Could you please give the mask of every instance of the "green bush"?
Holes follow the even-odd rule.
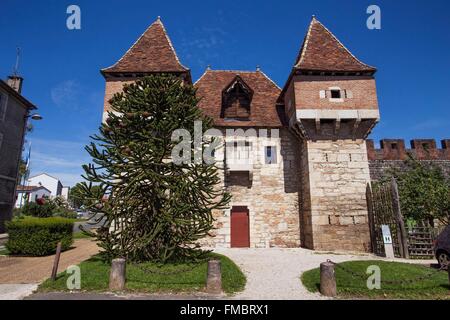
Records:
[[[33,202],[28,202],[23,206],[22,210],[22,214],[28,216],[38,217],[42,218],[51,217],[53,214],[54,209],[55,211],[55,206],[53,203],[49,202],[45,202],[44,204],[40,204]]]
[[[69,209],[63,208],[61,207],[55,210],[53,215],[56,217],[59,217],[71,219],[77,219],[77,213]]]
[[[9,238],[6,247],[11,254],[20,254],[34,256],[42,256],[54,253],[58,242],[62,241],[62,250],[67,250],[73,244],[73,221],[58,217],[47,218],[25,217],[27,218],[17,219],[6,223],[7,230],[9,234]]]

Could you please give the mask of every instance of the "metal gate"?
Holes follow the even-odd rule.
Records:
[[[385,256],[385,251],[381,226],[388,225],[391,232],[395,257],[400,257],[409,258],[408,250],[407,235],[400,209],[397,182],[393,179],[390,183],[379,183],[377,182],[367,185],[366,194],[367,203],[372,251],[375,255]]]

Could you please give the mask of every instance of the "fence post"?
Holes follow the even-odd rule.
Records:
[[[206,289],[208,293],[217,294],[223,293],[222,292],[221,271],[221,264],[220,260],[209,260],[208,263],[207,274],[207,278]]]
[[[320,290],[321,294],[329,297],[333,297],[337,295],[336,282],[334,264],[331,262],[324,262],[320,264]]]
[[[370,183],[367,183],[366,192],[366,199],[368,211],[368,219],[369,225],[370,239],[371,243],[370,244],[372,252],[372,253],[376,253],[376,244],[374,218],[373,203],[372,192],[371,188]]]
[[[124,290],[125,286],[126,278],[126,260],[123,258],[112,259],[109,282],[109,289],[112,291],[120,291]]]
[[[398,186],[395,178],[393,176],[391,182],[391,190],[393,209],[396,221],[398,226],[397,231],[401,252],[403,258],[409,259],[408,240],[407,234],[402,214],[401,213],[400,199],[398,190]]]
[[[56,280],[59,263],[60,257],[61,252],[62,244],[61,242],[58,242],[56,250],[56,252],[53,266],[52,271],[51,277],[52,281],[54,281]]]

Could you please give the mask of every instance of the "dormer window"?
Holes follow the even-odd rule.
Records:
[[[225,88],[222,94],[222,106],[221,117],[227,119],[245,120],[249,120],[250,114],[250,110],[251,102],[253,94],[253,90],[238,76]]]
[[[334,89],[329,91],[331,91],[331,98],[334,99],[340,99],[341,97],[341,90],[338,90]]]

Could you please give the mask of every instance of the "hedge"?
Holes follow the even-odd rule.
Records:
[[[54,253],[58,242],[62,241],[62,250],[68,250],[73,242],[73,222],[68,219],[57,217],[45,218],[26,217],[26,218],[18,219],[5,223],[9,237],[6,247],[11,254],[17,254],[35,256],[42,256]]]
[[[31,216],[35,217],[44,218],[51,217],[53,213],[53,212],[56,208],[56,206],[50,202],[47,202],[43,204],[39,204],[34,202],[28,202],[23,206],[22,210],[22,214],[26,216]]]

